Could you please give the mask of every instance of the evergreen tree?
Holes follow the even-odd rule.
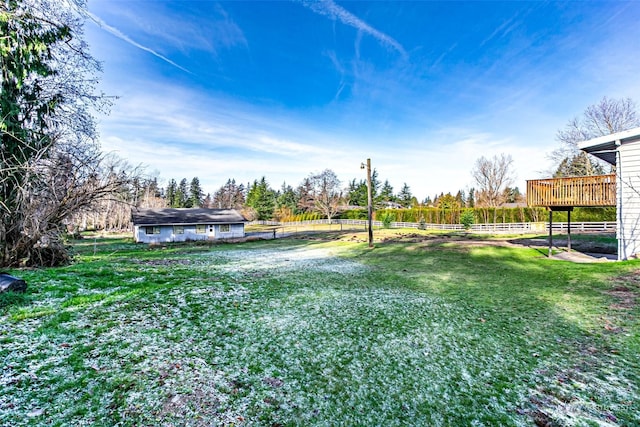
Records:
[[[293,188],[285,183],[283,183],[278,195],[276,204],[278,208],[289,208],[293,214],[297,210],[298,202],[297,194]]]
[[[375,199],[375,205],[378,206],[387,202],[391,202],[396,201],[393,192],[393,188],[390,184],[386,179],[380,191],[380,192]]]
[[[366,178],[357,182],[354,178],[349,184],[347,188],[348,199],[350,204],[355,206],[368,207],[368,191]],[[378,190],[380,186],[377,170],[375,168],[372,172],[371,180],[372,186],[372,200],[374,205],[378,203],[382,200],[378,194]]]
[[[371,188],[372,195],[372,199],[375,201],[378,196],[378,192],[380,188],[380,183],[377,170],[374,168],[372,172],[371,179],[372,190]]]
[[[189,191],[187,182],[186,178],[183,178],[178,185],[175,195],[175,201],[173,207],[180,208],[186,208],[191,207],[189,201]]]
[[[404,183],[402,188],[397,198],[399,203],[404,207],[406,208],[410,208],[415,205],[417,205],[417,203],[413,203],[414,198],[410,189],[410,188],[407,183]]]
[[[475,190],[474,188],[470,188],[469,190],[469,194],[466,202],[466,206],[470,208],[476,207],[475,206]]]
[[[232,205],[234,208],[239,209],[243,206],[244,206],[246,198],[245,195],[245,188],[243,184],[235,185],[235,180],[233,180],[234,188],[233,196],[232,201]]]
[[[169,207],[177,207],[176,204],[177,182],[173,179],[171,179],[168,184],[166,191],[166,200]]]
[[[269,186],[264,175],[260,181],[255,180],[248,193],[246,204],[255,210],[257,215],[257,220],[267,220],[272,219],[275,207],[275,193]]]
[[[504,197],[505,203],[516,203],[521,201],[522,197],[522,196],[518,187],[507,187],[504,192],[503,199]]]
[[[595,175],[601,175],[606,173],[604,166],[593,157],[585,152],[580,152],[573,156],[565,157],[560,163],[553,176],[558,177],[584,176]]]
[[[349,203],[352,205],[357,206],[366,207],[368,203],[367,187],[366,180],[360,180],[358,183],[354,178],[349,184],[347,189],[348,193]]]
[[[204,193],[201,187],[200,182],[198,177],[194,177],[190,183],[189,192],[189,199],[188,201],[189,207],[201,207],[203,204],[203,195]]]

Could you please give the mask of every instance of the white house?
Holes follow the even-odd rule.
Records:
[[[134,227],[134,237],[136,242],[151,243],[174,242],[201,240],[230,239],[241,238],[245,236],[244,226],[247,221],[238,211],[231,209],[179,208],[167,208],[163,209],[135,209],[132,213],[132,220]]]
[[[629,130],[585,141],[578,144],[580,149],[597,157],[611,164],[616,167],[617,219],[618,259],[624,260],[634,256],[640,256],[640,127]]]

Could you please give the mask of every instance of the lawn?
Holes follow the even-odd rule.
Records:
[[[120,239],[93,239],[76,243],[77,263],[64,268],[14,271],[31,285],[26,295],[0,295],[0,425],[193,426],[360,425],[364,426],[563,425],[640,425],[640,324],[639,320],[640,262],[578,264],[544,258],[541,250],[446,234],[394,231],[368,249],[364,233],[313,235],[307,238],[215,245],[170,245],[151,248]]]

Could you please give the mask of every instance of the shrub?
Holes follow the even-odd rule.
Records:
[[[475,222],[475,218],[474,211],[472,210],[464,210],[461,215],[460,218],[460,222],[464,227],[465,230],[469,230],[471,227]]]
[[[395,215],[391,213],[387,212],[383,212],[379,220],[383,223],[383,227],[387,229],[391,228],[391,224],[395,219]]]

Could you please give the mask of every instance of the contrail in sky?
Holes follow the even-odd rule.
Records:
[[[333,0],[326,0],[316,1],[302,0],[303,5],[317,13],[332,18],[337,19],[344,24],[351,26],[361,31],[370,35],[376,39],[381,43],[394,49],[399,52],[402,56],[407,56],[406,51],[400,43],[386,34],[372,27],[368,24],[339,5],[335,4]]]
[[[83,10],[82,12],[97,25],[101,28],[119,38],[132,45],[157,57],[179,69],[187,73],[192,74],[192,72],[174,62],[156,51],[133,40],[116,28],[109,25],[101,19],[87,10]]]

